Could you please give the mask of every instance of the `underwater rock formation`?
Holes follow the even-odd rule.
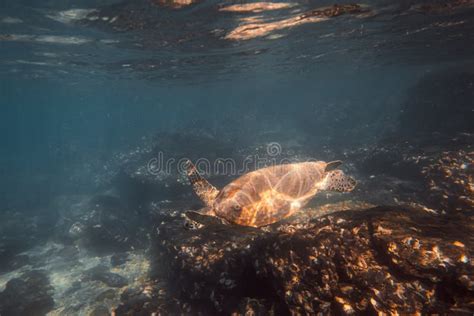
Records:
[[[47,239],[51,234],[49,227],[55,220],[55,214],[47,214],[38,210],[38,213],[32,214],[11,210],[2,210],[0,213],[0,230],[2,233],[0,240],[0,273],[13,270],[28,263],[28,258],[18,254],[30,248]]]
[[[130,256],[126,253],[116,253],[111,256],[110,261],[112,267],[120,266],[124,264],[129,260],[128,256]]]
[[[363,210],[339,212],[320,217],[317,211],[289,219],[262,229],[257,229],[235,226],[215,225],[189,230],[183,229],[183,218],[179,216],[163,215],[155,237],[155,283],[131,296],[122,297],[122,304],[117,310],[117,315],[126,315],[176,311],[191,313],[217,314],[248,313],[278,315],[328,313],[401,313],[430,312],[455,313],[474,311],[474,262],[471,257],[474,243],[474,213],[467,211],[447,216],[434,215],[421,209],[396,207],[377,207]],[[167,300],[159,299],[159,287],[155,284],[159,279],[167,281]]]
[[[60,218],[56,226],[55,231],[56,239],[62,242],[79,245],[84,248],[99,254],[108,254],[118,251],[124,251],[128,250],[132,247],[137,248],[141,248],[147,245],[146,230],[148,228],[146,218],[141,218],[136,211],[126,208],[121,199],[111,195],[97,195],[92,198],[88,196],[64,196],[59,199],[55,206],[60,210]]]
[[[427,180],[427,185],[429,189],[428,194],[428,202],[432,205],[438,205],[443,211],[462,211],[468,209],[474,209],[474,152],[467,152],[462,149],[457,151],[450,151],[441,153],[438,158],[423,168],[422,172]]]
[[[108,308],[106,306],[102,306],[100,305],[96,307],[90,312],[89,316],[110,316],[110,314]]]
[[[474,191],[474,152],[471,147],[474,142],[474,134],[463,133],[452,137],[440,134],[435,137],[426,136],[404,141],[390,139],[386,139],[379,144],[366,149],[349,152],[349,160],[354,161],[358,167],[358,171],[376,177],[383,175],[390,177],[385,185],[391,184],[395,185],[389,195],[393,196],[406,195],[404,200],[423,204],[439,212],[456,212],[474,208],[474,202],[472,198]],[[375,181],[379,192],[383,182]]]
[[[34,270],[23,274],[18,278],[13,279],[8,282],[4,291],[0,293],[0,315],[20,315],[24,316],[35,315],[45,315],[54,308],[54,301],[51,295],[53,290],[46,275],[42,271]]]

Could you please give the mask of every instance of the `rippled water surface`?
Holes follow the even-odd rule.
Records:
[[[405,1],[400,2],[372,1],[361,3],[336,4],[329,1],[274,3],[239,3],[210,1],[178,4],[173,1],[154,1],[142,0],[133,2],[79,1],[66,4],[52,1],[33,4],[23,1],[4,1],[1,20],[2,61],[1,68],[2,74],[25,78],[63,78],[69,81],[80,80],[82,76],[94,76],[93,81],[102,78],[133,78],[167,82],[172,81],[193,83],[235,79],[239,77],[250,79],[260,76],[296,77],[315,76],[315,72],[329,72],[333,69],[362,70],[393,66],[428,65],[453,62],[453,53],[457,63],[471,60],[473,46],[472,3],[466,0],[429,2]]]

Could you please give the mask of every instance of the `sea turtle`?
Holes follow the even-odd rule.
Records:
[[[286,218],[302,208],[321,190],[329,190],[341,192],[349,192],[353,190],[356,184],[355,180],[336,168],[343,162],[335,161],[327,163],[323,161],[298,163],[277,165],[260,169],[245,174],[228,184],[220,191],[213,186],[201,176],[194,165],[189,160],[186,165],[187,174],[195,192],[207,207],[197,212],[193,211],[186,212],[187,217],[199,223],[205,224],[215,221],[216,217],[226,222],[244,226],[259,227],[271,224]]]

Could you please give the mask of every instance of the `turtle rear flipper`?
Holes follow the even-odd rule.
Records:
[[[224,224],[223,220],[215,216],[203,214],[199,212],[195,211],[187,211],[185,214],[189,219],[198,223],[206,226]]]
[[[186,163],[186,169],[187,175],[189,180],[192,185],[195,192],[198,196],[205,204],[206,206],[211,207],[213,204],[217,195],[218,195],[219,191],[200,175],[197,169],[193,163],[189,159]]]

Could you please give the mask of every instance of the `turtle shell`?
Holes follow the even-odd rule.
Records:
[[[287,217],[302,208],[318,191],[318,183],[325,178],[326,162],[321,161],[279,165],[261,169],[245,174],[224,187],[217,196],[213,206],[214,211],[216,215],[230,222],[241,225],[257,227],[268,225]]]

